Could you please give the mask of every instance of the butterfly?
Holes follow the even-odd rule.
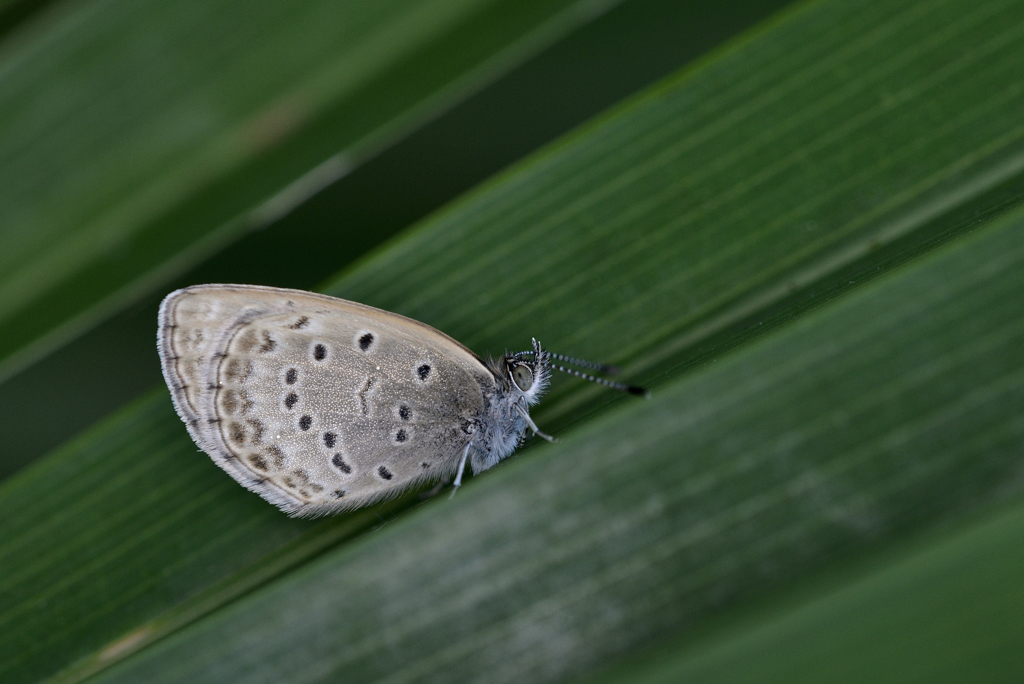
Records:
[[[431,481],[454,478],[453,485],[460,486],[467,462],[475,474],[491,468],[514,451],[528,431],[548,439],[531,420],[528,408],[537,403],[547,387],[553,368],[639,395],[646,391],[553,364],[552,359],[609,372],[614,368],[547,352],[535,339],[531,350],[484,360],[447,335],[421,322],[365,305],[320,294],[258,285],[194,285],[171,293],[161,303],[158,319],[158,349],[163,373],[177,411],[197,445],[238,482],[291,515],[314,516],[357,508]]]

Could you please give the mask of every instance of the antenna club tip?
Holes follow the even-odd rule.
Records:
[[[641,396],[648,399],[651,397],[650,391],[644,388],[636,386],[628,386],[627,391],[631,394]]]

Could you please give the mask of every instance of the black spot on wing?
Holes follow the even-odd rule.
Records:
[[[350,474],[352,470],[351,466],[345,462],[340,453],[335,453],[332,459],[332,464],[341,471],[346,474]]]

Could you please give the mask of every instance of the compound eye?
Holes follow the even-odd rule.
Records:
[[[512,379],[518,388],[522,391],[528,391],[532,386],[534,379],[532,370],[527,365],[518,365],[511,372]]]

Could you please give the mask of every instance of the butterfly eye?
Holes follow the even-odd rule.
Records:
[[[532,371],[527,365],[519,365],[514,368],[511,373],[512,378],[517,387],[522,391],[528,391],[532,386],[534,380]]]

